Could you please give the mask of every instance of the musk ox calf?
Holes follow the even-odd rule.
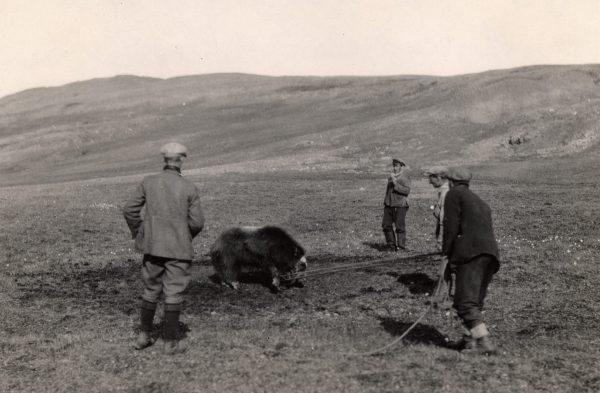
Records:
[[[211,249],[211,260],[216,272],[217,276],[221,283],[237,290],[239,286],[240,275],[246,273],[263,273],[267,274],[270,289],[276,292],[280,287],[281,282],[280,275],[306,270],[307,264],[305,256],[305,250],[287,233],[283,229],[273,226],[264,226],[262,227],[237,227],[226,230],[217,238]],[[289,285],[294,284],[293,280],[285,283]]]

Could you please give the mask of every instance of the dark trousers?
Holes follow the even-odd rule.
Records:
[[[483,308],[488,286],[493,276],[498,271],[498,263],[494,257],[487,255],[481,255],[471,259],[468,263],[461,264],[456,267],[456,276],[454,302],[454,307],[457,311],[458,316],[460,317],[467,328],[471,329],[483,322],[481,312]]]
[[[382,228],[384,232],[393,232],[395,227],[395,231],[397,235],[398,239],[398,246],[404,247],[406,243],[406,227],[405,223],[408,206],[404,207],[396,207],[384,206],[384,212],[382,222]]]

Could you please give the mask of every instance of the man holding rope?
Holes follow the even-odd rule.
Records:
[[[448,168],[446,175],[449,181],[450,190],[446,194],[444,205],[443,234],[442,252],[451,267],[456,273],[456,285],[453,305],[468,331],[463,337],[459,347],[465,353],[491,354],[496,352],[496,348],[489,338],[489,332],[483,320],[481,313],[488,286],[493,276],[499,270],[499,257],[498,248],[494,235],[492,223],[491,210],[488,205],[469,189],[469,185],[472,175],[466,168],[458,167]]]
[[[408,198],[411,188],[411,179],[408,177],[406,164],[402,161],[395,158],[392,161],[392,173],[389,175],[386,190],[384,201],[384,211],[382,221],[382,227],[388,250],[393,251],[407,251],[406,244],[406,215],[409,207]],[[394,235],[394,225],[396,233]]]

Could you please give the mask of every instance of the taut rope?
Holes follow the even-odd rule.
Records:
[[[291,280],[312,277],[328,274],[358,269],[376,267],[404,260],[409,260],[414,259],[416,260],[439,255],[439,252],[433,252],[401,257],[397,257],[378,259],[362,262],[348,263],[304,271],[290,273],[280,276],[284,280]]]

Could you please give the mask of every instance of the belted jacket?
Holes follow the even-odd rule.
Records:
[[[411,180],[406,173],[401,173],[397,175],[391,175],[388,180],[384,202],[384,206],[391,207],[408,207],[408,195],[410,194],[411,186]]]
[[[145,177],[132,195],[123,207],[123,214],[130,230],[137,250],[155,256],[183,260],[193,260],[193,255],[192,239],[201,232],[204,225],[204,218],[198,189],[193,183],[182,176],[177,168],[166,166],[163,172]],[[145,205],[145,213],[142,219],[141,211]]]

